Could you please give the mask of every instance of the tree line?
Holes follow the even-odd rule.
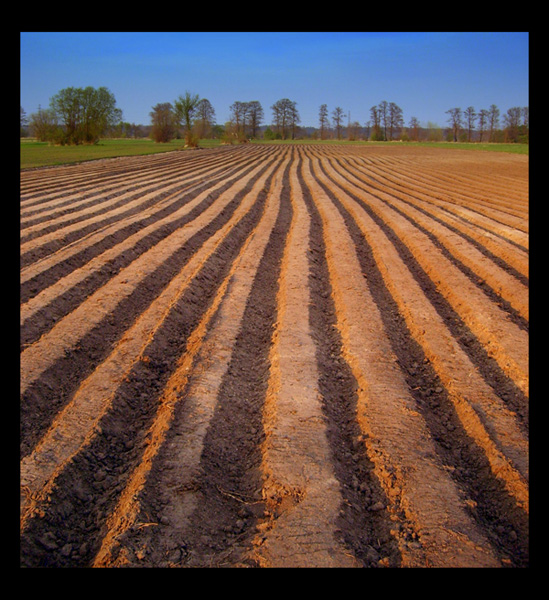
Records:
[[[199,138],[217,137],[228,143],[242,143],[260,137],[260,127],[265,117],[263,107],[259,101],[235,101],[230,107],[230,120],[222,127],[216,124],[215,111],[208,99],[201,99],[186,92],[185,98],[180,97],[173,103],[163,103],[155,105],[150,114],[152,123],[151,136],[156,142],[166,142],[180,135],[182,124],[187,146],[196,146]],[[295,102],[285,98],[278,101],[271,106],[273,117],[272,126],[264,130],[262,137],[269,139],[295,139],[300,119]],[[185,122],[182,123],[181,114],[185,114]]]
[[[149,125],[138,125],[124,121],[113,94],[106,88],[79,88],[69,87],[52,96],[48,110],[40,108],[28,118],[21,107],[21,135],[31,134],[39,140],[60,144],[96,144],[101,137],[149,137],[158,143],[165,143],[178,138],[185,138],[185,146],[196,147],[199,139],[216,138],[228,143],[241,143],[261,137],[268,140],[305,138],[320,139],[388,141],[475,141],[528,143],[529,124],[527,107],[511,107],[503,116],[503,130],[500,126],[500,111],[496,105],[477,111],[471,106],[465,109],[453,108],[448,110],[448,126],[445,131],[438,125],[429,123],[423,128],[416,117],[411,117],[405,126],[402,108],[395,103],[384,100],[369,109],[370,119],[363,125],[351,119],[339,105],[329,112],[327,104],[320,104],[318,116],[318,127],[303,128],[296,102],[283,97],[271,106],[272,121],[265,126],[265,114],[260,101],[235,101],[230,107],[230,120],[222,126],[216,122],[215,110],[209,100],[187,91],[172,102],[159,103],[151,108]]]
[[[499,141],[500,110],[494,103],[487,109],[482,109],[477,113],[472,105],[462,111],[461,108],[453,108],[446,111],[451,128],[452,141],[473,141],[473,135],[476,131],[480,142],[485,140],[491,142]],[[529,143],[529,107],[510,107],[503,116],[504,126],[504,141],[525,143]]]
[[[77,88],[71,87],[63,89],[50,99],[50,105],[48,109],[43,109],[39,106],[37,113],[32,114],[28,123],[31,131],[40,141],[47,141],[62,145],[68,144],[72,145],[96,143],[100,137],[122,120],[122,112],[116,105],[116,101],[113,94],[104,86],[97,89],[91,87]],[[26,118],[23,108],[21,111],[21,125],[22,129]]]

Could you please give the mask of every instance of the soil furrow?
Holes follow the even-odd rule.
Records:
[[[158,195],[154,209],[144,213],[139,213],[110,225],[103,226],[98,230],[78,239],[71,243],[66,243],[57,251],[23,268],[21,272],[22,300],[26,301],[34,294],[66,274],[76,270],[98,254],[137,233],[141,233],[160,219],[165,219],[166,223],[170,223],[169,214],[174,219],[178,217],[180,211],[184,212],[193,207],[192,200],[196,204],[196,197],[210,200],[216,197],[220,190],[227,188],[232,181],[238,177],[242,177],[258,166],[247,161],[241,163],[218,179],[214,178],[207,182],[198,184],[184,192],[164,193]],[[46,270],[48,274],[38,279]],[[181,207],[182,202],[187,206]]]
[[[267,516],[261,524],[256,538],[254,554],[260,565],[273,568],[296,567],[348,567],[359,566],[357,562],[337,537],[335,528],[342,500],[339,482],[335,476],[320,392],[315,346],[310,327],[309,307],[310,303],[308,258],[310,219],[297,178],[298,161],[294,159],[290,174],[290,188],[293,216],[282,261],[277,298],[277,320],[274,328],[270,359],[269,381],[263,416],[265,439],[262,445],[263,494]]]
[[[368,456],[357,419],[357,382],[349,365],[343,356],[342,340],[337,328],[337,320],[327,262],[322,219],[314,200],[305,183],[300,168],[298,175],[303,197],[310,215],[311,225],[309,257],[310,319],[311,334],[316,344],[316,357],[319,373],[318,383],[324,412],[327,420],[328,435],[336,477],[340,484],[342,503],[335,523],[339,529],[339,536],[359,565],[375,568],[402,564],[397,541],[391,534],[394,524],[379,507],[387,504],[386,494],[375,474],[374,465]]]
[[[528,451],[527,438],[515,422],[516,414],[507,410],[501,401],[476,374],[472,364],[449,332],[415,280],[400,258],[389,240],[368,214],[345,195],[336,193],[347,210],[351,212],[363,235],[371,247],[379,269],[412,334],[433,366],[455,405],[458,414],[470,434],[485,451],[491,462],[494,473],[502,478],[523,509],[528,511],[528,495],[526,482],[522,478],[528,478]],[[521,475],[514,470],[509,461],[515,465]]]
[[[204,436],[199,470],[194,479],[192,491],[196,500],[186,517],[178,548],[173,549],[168,559],[175,557],[183,567],[254,566],[254,562],[249,553],[257,517],[261,512],[260,443],[262,436],[262,409],[266,393],[269,364],[268,357],[274,323],[276,319],[276,291],[281,259],[292,214],[285,174],[280,196],[280,208],[277,219],[262,257],[247,300],[239,331],[232,349],[229,363],[219,387],[216,403]],[[147,564],[148,554],[144,548],[149,532],[137,528],[124,543],[126,548],[135,550],[126,554],[125,559],[134,565]],[[148,504],[159,511],[158,495],[153,486],[147,486],[142,511],[145,518]],[[152,546],[151,559],[158,558]]]
[[[182,194],[189,189],[187,182],[179,182],[175,184],[168,184],[160,183],[151,190],[144,190],[140,189],[107,199],[99,205],[81,215],[64,223],[54,223],[45,226],[40,230],[22,236],[22,247],[25,259],[28,263],[28,250],[40,246],[42,254],[50,252],[61,242],[62,245],[89,234],[98,228],[111,223],[138,215],[153,208],[158,200],[158,191],[161,191],[163,195],[169,192]]]
[[[350,235],[341,215],[307,166],[306,180],[321,213],[325,229],[329,270],[334,294],[338,326],[344,347],[343,354],[349,364],[358,383],[357,417],[367,452],[386,495],[386,503],[381,502],[379,508],[399,522],[402,529],[395,532],[403,566],[456,566],[461,562],[494,567],[498,563],[486,539],[467,513],[454,483],[436,458],[436,448],[398,364],[398,360],[390,346],[378,308],[370,293]],[[441,507],[440,498],[453,499]],[[453,538],[461,541],[456,545]]]
[[[386,290],[376,297],[398,359],[409,379],[409,384],[433,432],[433,439],[442,441],[440,450],[449,469],[466,482],[470,495],[491,539],[500,550],[503,563],[521,566],[528,561],[527,526],[528,504],[528,432],[514,421],[515,417],[477,376],[473,366],[459,349],[453,338],[447,334],[434,309],[427,304],[420,287],[411,281],[411,275],[400,262],[388,239],[375,233],[378,228],[374,220],[351,201],[340,198],[349,214],[346,218],[356,244],[364,271],[369,277],[384,281],[382,288],[378,287],[376,293]],[[403,317],[411,333],[395,333]],[[486,475],[486,459],[483,454],[487,456],[493,474],[492,478]],[[471,452],[475,442],[482,452]],[[428,363],[431,374],[427,376],[424,363]],[[478,464],[482,465],[477,475],[473,475]],[[493,492],[487,497],[483,492],[487,489]],[[458,433],[463,430],[463,439]],[[455,459],[461,456],[464,462]]]
[[[416,279],[431,304],[436,310],[463,351],[468,355],[469,359],[485,381],[504,401],[511,410],[516,412],[524,426],[528,427],[528,397],[526,392],[521,389],[489,351],[490,340],[487,348],[480,336],[476,336],[468,321],[463,316],[453,303],[440,291],[440,280],[438,276],[434,278],[413,250],[406,243],[407,238],[397,234],[392,226],[394,221],[388,222],[382,211],[376,210],[371,206],[366,197],[355,195],[347,190],[347,194],[365,210],[369,218],[381,228],[394,245]],[[527,352],[527,347],[522,349]]]
[[[192,169],[193,165],[208,161],[216,161],[224,158],[222,149],[217,149],[203,155],[191,153],[173,152],[154,155],[135,157],[127,157],[95,162],[96,165],[102,162],[104,166],[100,168],[92,168],[92,163],[84,163],[64,168],[60,167],[53,168],[49,167],[28,171],[23,171],[21,176],[22,206],[32,210],[33,204],[39,205],[49,202],[58,195],[62,195],[76,187],[81,191],[84,187],[97,190],[94,186],[100,185],[105,186],[123,181],[129,177],[148,178],[166,170],[181,169]],[[237,153],[233,152],[224,152],[230,160]],[[58,171],[67,173],[61,177],[54,176]],[[28,191],[32,185],[34,194],[30,196]],[[95,181],[94,185],[88,185],[91,178]],[[49,188],[54,191],[49,193]]]
[[[150,473],[140,464],[133,474],[134,485],[128,488],[128,499],[119,501],[117,513],[109,521],[109,532],[94,562],[95,566],[121,566],[133,563],[154,566],[167,566],[173,563],[180,563],[192,550],[189,528],[190,521],[201,500],[200,477],[207,475],[200,464],[206,436],[214,417],[222,384],[228,374],[237,338],[243,323],[244,311],[255,279],[280,210],[280,189],[283,171],[286,166],[283,162],[270,184],[263,218],[248,238],[232,268],[221,285],[207,317],[203,320],[202,343],[191,358],[192,347],[183,355],[164,392],[165,401],[170,405],[158,421],[157,429],[163,426],[163,435],[158,435],[148,466]],[[139,514],[151,516],[160,526],[148,529],[140,527]],[[241,531],[234,531],[237,519],[226,533],[233,539],[241,536]],[[190,374],[189,363],[193,357],[196,361]],[[142,493],[135,494],[135,488],[145,486]],[[251,518],[253,512],[240,515]]]
[[[215,290],[228,271],[241,246],[257,223],[265,202],[264,186],[273,173],[272,168],[256,183],[253,193],[253,208],[243,214],[233,223],[227,223],[226,231],[212,248],[208,256],[187,275],[189,286],[179,283],[171,297],[148,317],[153,330],[143,330],[146,313],[104,363],[81,387],[76,398],[44,439],[29,461],[23,461],[22,480],[34,497],[34,501],[23,515],[26,530],[31,532],[24,538],[29,545],[28,556],[46,520],[60,518],[55,508],[51,509],[52,497],[63,496],[70,504],[82,491],[70,483],[74,478],[73,472],[81,472],[87,463],[92,470],[98,454],[103,457],[102,471],[127,473],[129,466],[123,453],[114,450],[122,443],[130,442],[134,461],[141,461],[140,452],[151,449],[152,440],[148,430],[161,401],[159,397],[167,384],[186,344],[192,346],[198,342],[191,335],[215,297]],[[78,556],[78,565],[85,566],[98,547],[106,515],[106,500],[112,505],[120,490],[119,484],[114,491],[99,485],[99,495],[87,498],[91,513],[95,511],[96,533],[89,537],[87,557]],[[65,565],[66,559],[61,551],[49,558]],[[46,514],[38,521],[30,517],[39,510]],[[78,522],[73,522],[72,529],[77,534]],[[50,470],[43,468],[48,461],[53,466]]]
[[[39,280],[35,277],[22,285],[22,301],[29,292],[36,294],[21,307],[21,342],[23,346],[30,344],[52,327],[55,322],[67,314],[124,268],[154,246],[178,230],[190,224],[215,203],[221,194],[226,193],[234,183],[234,178],[246,176],[249,171],[240,171],[231,179],[212,185],[204,190],[199,189],[193,197],[186,198],[181,208],[179,198],[166,215],[164,211],[138,223],[129,230],[125,228],[116,236],[108,236],[104,245],[94,246],[95,252],[104,251],[94,257],[92,251],[84,252],[61,264],[58,269],[52,269],[42,275]],[[36,293],[40,286],[44,288],[42,292]],[[52,281],[53,275],[57,275],[57,281]]]
[[[454,174],[450,175],[444,173],[439,170],[435,171],[423,168],[418,171],[417,164],[407,166],[400,160],[396,170],[404,176],[408,176],[413,182],[420,173],[422,182],[433,189],[447,190],[455,199],[460,198],[481,206],[494,207],[497,212],[505,212],[510,215],[524,217],[527,212],[527,201],[521,197],[524,192],[525,188],[509,195],[501,186],[501,177],[494,178],[490,175],[484,174],[482,182],[474,181],[469,170],[465,177]]]
[[[374,169],[369,164],[367,170],[369,178],[376,182],[376,174],[381,174],[381,186],[386,179],[396,181],[403,185],[404,189],[429,195],[429,201],[444,206],[454,213],[462,215],[467,219],[482,224],[495,233],[515,243],[524,245],[528,243],[527,232],[515,228],[516,218],[512,223],[508,223],[504,220],[497,218],[497,213],[491,212],[469,203],[464,203],[457,201],[451,192],[451,188],[435,188],[425,185],[425,182],[417,172],[413,171],[410,178],[406,178],[393,168],[378,169],[377,165]],[[352,164],[359,164],[354,160]],[[521,214],[524,222],[524,213]]]
[[[20,484],[21,500],[20,565],[32,568],[387,568],[523,568],[529,566],[528,159],[522,156],[428,148],[405,144],[247,144],[216,149],[104,160],[21,172],[21,237]]]
[[[22,433],[23,449],[39,436],[43,426],[40,421],[47,422],[66,402],[84,376],[92,372],[95,365],[105,357],[111,347],[138,316],[167,286],[175,284],[171,280],[189,260],[196,261],[199,247],[204,253],[216,238],[212,236],[229,221],[235,210],[237,215],[245,212],[252,201],[246,194],[256,181],[252,179],[239,183],[231,193],[226,193],[196,220],[185,228],[176,231],[133,262],[58,323],[35,343],[24,350],[21,355],[22,374],[21,372],[22,412],[34,423]],[[255,174],[256,179],[269,167],[262,165]]]
[[[89,186],[92,191],[86,194],[79,190],[74,193],[70,187],[58,201],[47,203],[51,206],[42,207],[38,217],[25,217],[21,220],[22,226],[22,235],[26,234],[29,228],[38,232],[46,230],[48,226],[56,224],[68,224],[84,217],[94,210],[101,210],[101,204],[120,197],[130,198],[129,194],[134,191],[140,191],[139,195],[160,189],[171,183],[179,181],[184,185],[194,185],[228,169],[235,165],[233,157],[224,157],[220,159],[212,159],[196,165],[183,162],[158,171],[154,178],[141,175],[140,171],[127,174],[118,184],[101,187],[94,181]]]
[[[502,370],[524,394],[528,396],[528,332],[520,329],[498,305],[493,302],[436,247],[430,239],[413,224],[370,193],[360,191],[360,201],[368,206],[386,223],[390,222],[390,227],[410,251],[447,301],[482,344],[488,354],[496,360]]]
[[[525,285],[501,268],[476,248],[461,238],[443,224],[433,220],[417,209],[407,206],[389,194],[378,190],[373,192],[359,182],[349,172],[344,172],[343,186],[351,191],[359,189],[368,193],[389,206],[430,238],[436,247],[454,264],[483,290],[491,300],[504,308],[509,314],[517,325],[523,329],[528,330],[529,308],[528,289]],[[323,167],[332,173],[336,173],[328,161],[323,161]],[[336,177],[341,177],[342,173],[338,171]]]
[[[268,383],[270,346],[277,315],[276,296],[282,257],[292,216],[286,169],[280,193],[280,210],[252,286],[227,372],[220,387],[216,408],[204,440],[204,449],[201,457],[200,500],[191,516],[186,539],[190,552],[182,565],[189,567],[221,566],[225,563],[254,566],[253,560],[249,555],[250,544],[255,533],[256,519],[253,512],[244,516],[243,509],[261,501],[260,444],[263,437],[262,414]],[[231,530],[238,534],[236,540],[225,534]]]
[[[370,177],[365,177],[362,171],[349,163],[337,159],[343,170],[349,171],[365,184],[385,191],[389,191],[401,200],[421,211],[426,215],[444,224],[453,231],[461,235],[480,250],[526,285],[528,284],[528,256],[526,251],[518,247],[501,236],[495,234],[479,224],[452,211],[450,207],[446,207],[423,193],[414,192],[402,183],[393,184],[388,176],[384,176],[383,181]]]
[[[157,192],[153,191],[142,195],[133,195],[123,201],[118,197],[117,207],[111,209],[108,205],[98,214],[43,235],[36,239],[31,239],[21,244],[22,258],[22,264],[26,265],[64,246],[89,234],[106,225],[138,214],[149,207],[153,207],[158,197]],[[162,192],[161,198],[174,191],[184,191],[185,184],[181,187],[180,183],[161,186]]]

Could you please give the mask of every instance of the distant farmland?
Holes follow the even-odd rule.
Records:
[[[136,156],[184,149],[185,140],[175,139],[167,143],[155,143],[150,139],[104,139],[95,145],[63,146],[56,146],[43,142],[39,142],[31,138],[21,138],[21,147],[20,162],[23,169],[76,163],[85,161],[125,156]],[[508,152],[520,154],[529,154],[529,144],[497,144],[430,142],[405,142],[408,147],[432,147],[500,152]],[[369,148],[386,146],[388,142],[342,142],[334,140],[319,142],[312,140],[298,140],[294,142],[286,140],[278,142],[268,142],[272,144],[295,144],[310,143],[326,145],[361,145],[365,144]],[[213,148],[221,145],[221,141],[217,139],[202,139],[199,143],[199,148]],[[392,146],[401,142],[390,142]],[[254,144],[263,142],[254,140]]]

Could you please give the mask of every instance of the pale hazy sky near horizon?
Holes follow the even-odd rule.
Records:
[[[113,94],[126,122],[149,125],[151,108],[161,102],[172,102],[187,91],[209,100],[214,108],[217,122],[222,125],[229,119],[231,103],[258,100],[263,107],[266,125],[272,121],[271,106],[282,97],[295,101],[303,126],[318,127],[319,106],[326,103],[330,114],[337,105],[353,120],[363,125],[370,119],[370,108],[383,100],[394,102],[402,108],[406,125],[413,115],[425,126],[429,121],[445,127],[449,121],[446,111],[452,108],[473,106],[477,111],[495,104],[503,115],[509,107],[529,105],[529,32],[20,32],[20,102],[27,115],[49,106],[50,98],[65,87],[107,87]]]

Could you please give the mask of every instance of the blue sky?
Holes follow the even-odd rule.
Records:
[[[528,106],[528,32],[161,32],[21,32],[21,105],[28,115],[48,106],[51,97],[65,87],[106,87],[113,93],[126,121],[149,125],[151,107],[161,102],[172,102],[187,90],[209,100],[215,110],[217,122],[222,124],[229,119],[231,104],[235,101],[259,100],[264,110],[266,123],[271,121],[271,105],[282,97],[295,101],[303,126],[318,126],[319,105],[327,103],[330,114],[337,105],[363,126],[370,117],[370,108],[383,100],[394,102],[402,108],[406,125],[413,115],[424,125],[431,122],[446,126],[449,108],[473,106],[477,111],[496,103],[503,115],[512,106]]]

